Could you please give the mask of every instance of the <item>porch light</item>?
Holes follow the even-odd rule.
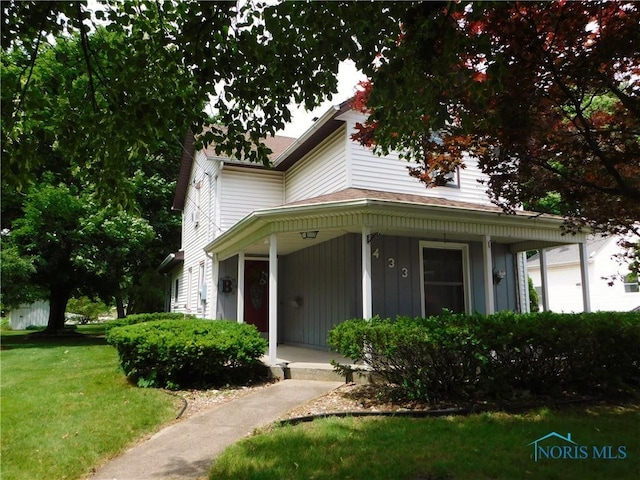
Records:
[[[494,268],[493,273],[493,280],[496,285],[500,283],[506,276],[506,271],[504,270],[495,270]]]
[[[315,230],[317,231],[312,231],[300,232],[301,238],[304,239],[315,239],[317,236],[319,232],[319,231]]]

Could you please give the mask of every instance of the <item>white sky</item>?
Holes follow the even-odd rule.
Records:
[[[358,82],[367,78],[357,69],[351,60],[340,63],[338,75],[338,90],[337,94],[333,96],[332,100],[323,102],[320,106],[311,111],[306,111],[303,106],[293,110],[293,118],[291,123],[286,126],[284,130],[278,133],[282,135],[296,138],[300,136],[312,125],[314,117],[320,117],[333,105],[337,105],[354,95]]]

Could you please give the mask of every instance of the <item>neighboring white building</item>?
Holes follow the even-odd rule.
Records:
[[[48,319],[50,311],[49,302],[46,300],[39,300],[27,305],[22,305],[18,308],[14,309],[9,312],[9,324],[12,330],[24,330],[28,327],[46,327],[48,323]]]
[[[275,362],[277,342],[325,350],[328,329],[347,319],[357,317],[435,314],[446,308],[454,311],[490,313],[501,310],[527,311],[528,307],[525,251],[585,241],[584,233],[571,238],[561,234],[562,218],[521,211],[509,216],[491,203],[480,180],[485,177],[471,158],[448,185],[429,189],[408,174],[407,163],[394,154],[379,157],[351,139],[357,123],[365,118],[345,103],[325,113],[300,139],[281,137],[266,139],[273,151],[271,169],[215,155],[212,148],[195,152],[192,139],[186,143],[173,208],[182,212],[182,250],[168,256],[160,269],[170,284],[170,309],[212,319],[221,318],[254,324],[269,337],[269,355]]]
[[[640,290],[637,277],[630,276],[628,268],[618,262],[614,256],[621,252],[617,237],[591,236],[587,241],[587,249],[591,311],[629,311],[640,306]],[[582,312],[582,284],[579,253],[577,245],[566,245],[546,250],[546,256],[548,291],[548,309],[557,312]],[[542,283],[540,265],[540,254],[530,257],[527,263],[528,272],[539,295],[542,296]],[[612,277],[616,277],[611,286]],[[542,298],[539,305],[542,309]]]

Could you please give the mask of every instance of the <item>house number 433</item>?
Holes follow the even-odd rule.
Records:
[[[389,269],[394,269],[396,265],[395,259],[393,257],[389,257],[387,261],[387,265]],[[408,276],[408,269],[404,267],[400,269],[402,279],[403,278],[407,278]]]

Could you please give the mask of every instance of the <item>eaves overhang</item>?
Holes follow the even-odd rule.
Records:
[[[180,265],[184,264],[184,251],[180,251],[178,252],[170,253],[161,263],[156,270],[161,274],[168,274],[173,270]]]
[[[230,257],[253,245],[263,242],[272,234],[297,234],[303,231],[315,230],[333,232],[335,236],[349,232],[359,232],[364,226],[390,234],[422,236],[448,235],[450,239],[464,237],[477,239],[486,234],[504,243],[509,243],[513,251],[519,251],[585,241],[582,235],[569,238],[562,233],[561,226],[563,221],[561,217],[520,212],[513,215],[506,214],[499,209],[471,208],[467,206],[451,206],[433,205],[365,198],[355,200],[339,201],[316,204],[290,205],[256,210],[205,246],[205,252],[217,254],[220,261]],[[293,251],[307,247],[311,244],[302,240],[288,246]]]

